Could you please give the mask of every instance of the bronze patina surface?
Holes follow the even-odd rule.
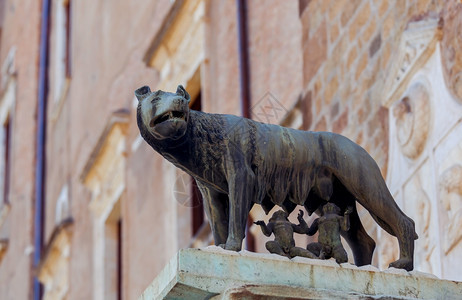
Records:
[[[353,211],[353,207],[348,207],[345,211],[343,216],[340,215],[340,208],[333,203],[329,202],[322,207],[322,216],[314,220],[310,228],[303,219],[303,215],[302,210],[298,216],[298,219],[300,223],[301,230],[299,232],[305,233],[311,236],[318,232],[319,232],[318,238],[318,242],[311,243],[307,245],[307,250],[316,255],[320,259],[328,259],[334,257],[337,263],[344,263],[348,261],[347,253],[342,244],[340,236],[342,232],[347,232],[350,228],[349,216]]]
[[[414,241],[417,237],[413,221],[403,213],[395,202],[386,185],[379,168],[371,156],[361,147],[345,137],[334,133],[301,131],[274,125],[261,123],[233,115],[203,113],[189,109],[190,96],[181,85],[175,93],[160,91],[152,92],[146,85],[136,90],[135,94],[139,101],[137,115],[137,120],[141,135],[151,147],[172,163],[192,176],[196,181],[203,196],[205,210],[210,222],[216,244],[231,250],[240,250],[245,233],[246,221],[251,208],[256,202],[267,212],[277,204],[290,214],[297,205],[303,205],[311,215],[314,211],[321,215],[321,209],[328,201],[337,204],[342,215],[350,205],[354,209],[349,215],[350,229],[341,233],[351,248],[357,265],[370,264],[376,243],[366,232],[362,225],[355,207],[356,200],[366,208],[377,223],[389,233],[397,237],[400,249],[400,258],[390,266],[413,270]]]
[[[295,246],[295,242],[293,237],[293,233],[306,233],[309,229],[304,221],[303,222],[304,228],[300,224],[298,225],[292,224],[288,219],[288,215],[286,211],[279,210],[274,213],[270,219],[267,225],[262,220],[254,222],[255,224],[260,226],[264,235],[269,237],[273,233],[275,237],[275,241],[268,241],[265,246],[269,252],[277,254],[291,258],[297,256],[302,256],[310,258],[319,258],[308,250]],[[302,211],[299,212],[303,215]]]

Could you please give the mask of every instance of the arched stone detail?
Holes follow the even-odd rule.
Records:
[[[441,43],[442,51],[442,61],[444,77],[448,88],[453,96],[462,104],[462,52],[459,50],[462,49],[462,31],[459,29],[462,28],[462,3],[459,1],[447,1],[444,13],[444,23],[442,45]]]
[[[444,171],[440,179],[439,185],[440,189],[440,202],[447,216],[447,224],[444,233],[445,236],[443,244],[445,254],[449,253],[462,239],[462,230],[461,232],[462,224],[462,165],[456,164]]]
[[[397,139],[400,146],[401,150],[406,157],[413,159],[417,158],[422,152],[426,143],[430,127],[431,114],[430,103],[430,96],[425,81],[421,80],[414,83],[410,86],[401,99],[392,108],[393,114],[395,118]]]
[[[460,49],[460,38],[457,32],[445,33],[443,46],[443,31],[456,26],[446,24],[446,19],[450,19],[446,10],[437,18],[431,17],[409,23],[402,35],[400,46],[383,86],[383,105],[389,108],[389,117],[390,139],[387,183],[396,201],[410,217],[416,221],[416,228],[419,238],[416,242],[415,263],[416,270],[433,273],[437,276],[453,280],[460,280],[461,276],[454,264],[460,258],[462,251],[462,196],[460,192],[462,182],[462,145],[460,137],[462,136],[462,99],[455,96],[458,92],[456,83],[462,78],[462,68],[459,69],[460,59],[456,50]],[[388,257],[379,257],[379,266],[386,267]],[[461,11],[456,12],[448,11],[454,19],[460,19]],[[386,238],[387,234],[379,229],[378,234],[379,239]],[[461,1],[448,0],[445,5],[455,5]],[[383,248],[380,242],[377,250],[387,252],[387,245]],[[416,119],[413,114],[420,110],[422,115]],[[447,48],[449,44],[453,45],[452,50]],[[419,110],[415,105],[421,105]],[[450,75],[447,70],[452,70]]]

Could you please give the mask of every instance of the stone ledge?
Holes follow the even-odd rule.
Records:
[[[462,293],[462,282],[457,282],[439,279],[432,275],[418,272],[408,272],[393,268],[383,271],[371,266],[358,267],[348,264],[339,265],[332,260],[316,260],[298,257],[291,260],[287,258],[272,254],[265,254],[242,251],[238,253],[221,249],[214,246],[201,249],[185,249],[178,252],[138,299],[236,299],[244,297],[246,299],[259,299],[263,296],[268,296],[274,299],[372,299],[458,299]]]

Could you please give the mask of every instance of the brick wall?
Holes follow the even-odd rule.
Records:
[[[320,131],[326,130],[343,134],[364,147],[375,158],[385,177],[388,147],[388,110],[381,106],[382,85],[399,43],[400,34],[405,28],[408,22],[430,15],[438,15],[442,10],[444,1],[418,0],[375,0],[301,1],[299,2],[302,30],[304,103],[306,108],[306,129]]]

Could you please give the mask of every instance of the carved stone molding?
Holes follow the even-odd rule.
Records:
[[[5,126],[10,118],[14,115],[14,111],[16,103],[16,80],[8,70],[14,73],[14,51],[10,52],[9,56],[13,53],[12,61],[10,61],[11,65],[6,63],[8,59],[4,62],[2,70],[2,77],[0,101],[0,156],[5,157],[8,145],[6,143],[7,130],[11,130]],[[0,195],[0,229],[5,221],[10,210],[9,197],[2,192]],[[0,191],[3,191],[6,187],[4,186],[6,182],[5,177],[9,176],[7,173],[7,161],[4,159],[0,159]],[[11,122],[9,126],[13,126],[13,132],[15,128]],[[13,157],[9,157],[11,163]],[[9,66],[6,68],[7,72],[5,70],[5,66]]]
[[[160,81],[155,89],[169,90],[181,83],[186,87],[192,99],[195,99],[199,93],[200,89],[199,75],[198,71],[204,60],[205,26],[206,1],[202,0],[178,0],[173,3],[169,12],[164,22],[152,41],[143,59],[149,67],[153,67],[159,71]]]
[[[437,42],[441,36],[441,32],[439,24],[439,19],[435,18],[430,18],[414,22],[408,24],[407,29],[403,32],[399,47],[397,51],[397,58],[391,66],[387,74],[389,74],[386,80],[383,90],[386,91],[382,104],[389,108],[392,104],[404,91],[410,80],[416,72],[428,59],[434,51]]]
[[[62,188],[55,205],[55,224],[59,224],[61,221],[71,217],[70,209],[69,196],[69,191],[68,184],[65,184]]]
[[[70,247],[73,229],[73,220],[71,219],[64,220],[54,228],[52,235],[45,249],[44,254],[37,269],[38,279],[44,286],[44,292],[43,299],[65,299],[68,297],[68,293],[70,286],[70,275],[69,271],[70,267]]]
[[[0,264],[2,260],[7,251],[8,247],[9,241],[8,239],[0,239]]]
[[[442,60],[444,75],[448,88],[453,96],[460,102],[462,103],[462,52],[459,50],[462,49],[462,31],[459,29],[462,28],[462,3],[458,3],[455,1],[447,1],[444,13],[444,23],[442,43]]]
[[[15,61],[15,57],[17,49],[17,47],[13,46],[9,51],[6,58],[5,59],[2,64],[0,71],[1,77],[0,88],[2,91],[7,87],[9,80],[15,76],[16,72]]]
[[[434,51],[425,64],[421,66],[409,80],[400,96],[389,102],[390,141],[389,152],[389,160],[387,182],[392,193],[396,193],[400,186],[408,180],[428,157],[434,155],[433,150],[438,147],[441,142],[456,126],[462,119],[462,108],[451,95],[445,83],[442,68],[440,47],[436,47]]]
[[[440,178],[440,201],[442,206],[446,212],[448,221],[445,229],[444,247],[445,254],[449,253],[462,239],[462,230],[461,232],[462,224],[462,165],[456,164],[444,171],[444,172]]]
[[[405,93],[402,99],[393,106],[392,111],[395,118],[397,139],[400,146],[401,150],[406,157],[413,159],[417,158],[422,152],[425,145],[430,127],[431,114],[430,107],[430,98],[428,90],[424,81],[419,81],[412,84]]]
[[[80,177],[85,186],[91,190],[92,194],[92,199],[89,205],[90,209],[98,218],[102,216],[107,215],[124,190],[125,186],[125,139],[128,128],[129,112],[124,110],[118,110],[113,113],[110,118],[87,162],[85,167]]]
[[[440,39],[443,31],[439,20],[427,19],[409,24],[402,35],[400,47],[393,66],[388,72],[389,76],[383,87],[384,95],[382,104],[389,108],[389,152],[387,184],[396,201],[410,217],[416,221],[416,228],[419,238],[415,244],[415,270],[432,273],[445,279],[460,280],[461,274],[456,266],[462,252],[462,197],[461,189],[462,181],[462,107],[461,102],[454,95],[455,88],[449,86],[449,80],[444,73],[448,64],[444,62],[443,53],[445,47]],[[447,16],[443,12],[444,28],[451,27],[457,32],[460,27],[446,24]],[[379,239],[386,238],[386,234],[379,232]],[[452,74],[454,83],[458,77],[457,72]],[[386,258],[380,260],[380,264],[385,263]]]

